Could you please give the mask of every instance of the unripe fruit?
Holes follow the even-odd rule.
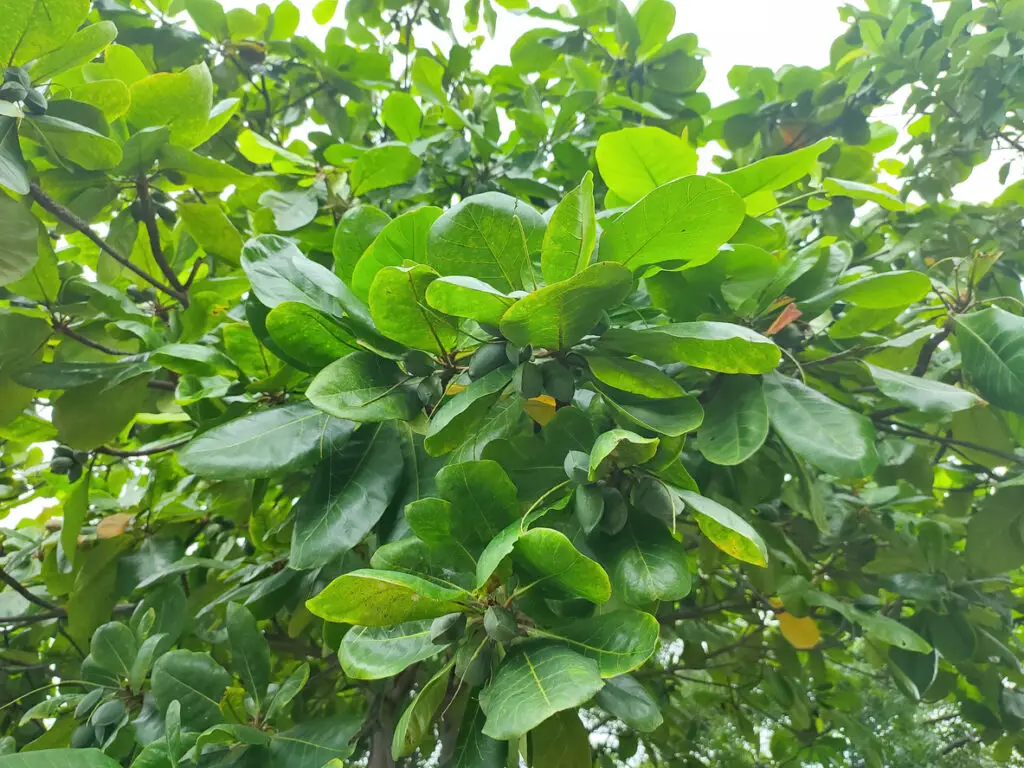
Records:
[[[29,89],[26,94],[24,100],[26,111],[33,114],[43,114],[47,111],[48,103],[45,97],[35,89]]]
[[[604,512],[600,524],[601,530],[609,534],[613,535],[621,531],[627,522],[628,516],[628,508],[625,500],[618,489],[611,487],[602,487],[601,492],[604,498]]]
[[[487,610],[484,617],[484,628],[490,638],[496,642],[503,643],[509,642],[518,635],[518,627],[514,616],[507,610],[500,606],[490,606]]]
[[[127,712],[124,704],[120,699],[115,699],[101,704],[93,713],[89,723],[95,727],[103,727],[118,724]]]
[[[604,498],[599,487],[595,485],[581,485],[576,490],[574,500],[574,508],[577,519],[586,534],[590,534],[599,524],[604,512]]]
[[[11,81],[3,84],[0,88],[0,100],[8,102],[18,102],[24,100],[27,94],[27,88],[17,82]]]
[[[513,379],[513,385],[517,392],[525,398],[533,398],[538,396],[542,393],[543,387],[543,377],[538,365],[527,362],[520,365],[515,372]]]
[[[88,748],[94,744],[94,729],[92,726],[83,724],[75,728],[71,735],[70,744],[72,748],[79,749]]]
[[[581,451],[569,451],[563,462],[563,467],[566,474],[573,482],[584,484],[589,482],[589,455]]]
[[[26,69],[19,66],[9,66],[4,73],[4,83],[13,82],[19,84],[26,89],[31,88],[31,79]]]
[[[651,477],[644,477],[632,488],[630,496],[631,503],[635,508],[652,516],[669,526],[675,524],[676,510],[674,498],[663,482]]]
[[[505,344],[486,344],[478,349],[473,355],[471,359],[468,372],[471,379],[478,379],[506,364]]]
[[[74,458],[63,456],[56,456],[51,460],[50,465],[51,471],[60,474],[66,474],[75,465]]]
[[[575,381],[571,370],[556,359],[542,366],[543,381],[544,391],[558,402],[567,403],[571,401],[575,393]]]
[[[58,445],[54,450],[54,456],[61,457],[66,457],[70,458],[75,455],[75,451],[68,446],[64,445]]]

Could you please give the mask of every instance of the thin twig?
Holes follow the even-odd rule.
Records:
[[[926,373],[930,364],[933,355],[940,345],[950,334],[952,330],[952,324],[948,321],[940,331],[929,338],[922,347],[915,366],[912,372],[913,376],[921,377]]]
[[[163,251],[149,187],[149,180],[143,175],[136,180],[136,188],[138,199],[141,204],[144,223],[147,231],[153,257],[167,281],[179,294],[183,306],[188,307],[188,299],[186,290],[168,261]]]
[[[95,449],[96,453],[124,458],[148,456],[177,449],[188,443],[191,438],[187,437],[177,441],[163,445],[146,448],[131,450],[120,449],[108,446],[101,446]]]
[[[0,580],[13,589],[28,601],[50,611],[63,611],[58,605],[36,595],[30,591],[17,580],[11,576],[2,568],[0,568]]]
[[[114,349],[102,344],[80,334],[65,324],[55,322],[52,327],[54,331],[70,338],[86,346],[109,355],[118,356],[130,356],[136,353]]]

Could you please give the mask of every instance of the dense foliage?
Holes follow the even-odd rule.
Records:
[[[548,13],[519,0],[468,0],[468,30],[452,29],[446,0],[363,0],[225,10],[214,0],[0,0],[0,223],[0,513],[42,511],[0,531],[0,767],[383,766],[801,765],[874,766],[1018,764],[1024,751],[1020,590],[1024,585],[1023,181],[987,205],[957,204],[954,188],[991,155],[1004,156],[1003,183],[1024,163],[1024,0],[875,0],[841,11],[850,24],[824,69],[736,67],[729,74],[737,99],[714,107],[701,91],[705,54],[692,34],[671,35],[676,13],[669,0],[579,0]],[[502,66],[478,72],[472,54],[510,11],[536,19]],[[301,21],[329,26],[323,49],[295,33]],[[884,105],[903,109],[905,133],[872,117]],[[715,172],[697,175],[698,148],[714,158]]]

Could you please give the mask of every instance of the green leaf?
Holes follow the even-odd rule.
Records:
[[[267,332],[274,343],[302,370],[317,372],[333,362],[358,349],[357,342],[337,321],[314,308],[298,302],[285,302],[276,306],[267,314],[265,322]]]
[[[337,318],[346,317],[361,327],[373,329],[367,305],[362,302],[329,270],[303,255],[291,240],[275,235],[263,235],[246,243],[242,252],[242,267],[251,283],[253,292],[262,304],[270,309],[289,301],[305,304]]]
[[[4,234],[3,240],[0,244],[0,286],[14,282],[31,272],[37,261],[39,252],[38,241],[40,225],[27,206],[4,195],[0,195],[0,229]],[[0,143],[0,158],[5,156],[2,143]],[[0,132],[4,129],[6,123],[0,121]],[[0,173],[5,166],[0,160]],[[28,192],[26,179],[26,187],[23,194]],[[10,118],[0,118],[4,122]]]
[[[167,344],[154,351],[151,358],[155,363],[162,367],[180,374],[204,375],[223,374],[235,374],[235,365],[223,352],[202,344]]]
[[[485,722],[485,716],[476,698],[468,702],[459,730],[459,734],[449,768],[506,768],[508,758],[509,742],[490,738],[482,732]]]
[[[490,192],[468,197],[439,217],[430,228],[427,246],[427,263],[443,275],[466,275],[480,279],[503,292],[524,288],[524,281],[532,285],[530,256],[540,250],[546,223],[539,213],[528,205],[501,193]],[[526,247],[521,246],[525,234]]]
[[[731,188],[721,182],[709,177],[687,176],[657,187],[605,227],[600,242],[598,261],[618,262],[636,272],[647,266],[673,263],[693,268],[714,258],[719,248],[736,232],[743,220],[744,208],[742,200]]]
[[[375,277],[384,266],[401,266],[407,260],[422,264],[426,263],[426,252],[427,234],[432,224],[441,214],[441,208],[426,206],[405,213],[388,222],[362,254],[355,266],[350,283],[354,293],[364,300],[368,300],[370,289]]]
[[[905,307],[924,298],[931,289],[931,282],[923,273],[911,271],[895,271],[867,277],[840,287],[840,293],[844,300],[865,309],[885,309],[893,307]]]
[[[907,407],[927,412],[947,414],[971,408],[983,402],[977,396],[966,390],[937,381],[916,376],[903,374],[865,363],[867,369],[879,390],[888,397]]]
[[[740,516],[726,507],[711,499],[688,490],[675,489],[676,494],[691,508],[691,512],[705,536],[720,549],[735,558],[762,567],[767,567],[768,554],[767,547],[758,533]]]
[[[54,401],[52,419],[62,442],[78,450],[90,450],[114,439],[135,417],[142,408],[148,396],[147,376],[134,378],[113,386],[100,382],[67,391]]]
[[[198,203],[178,203],[177,210],[188,231],[203,250],[209,255],[223,259],[232,265],[239,265],[243,244],[243,238],[219,205]]]
[[[393,91],[384,101],[381,108],[381,119],[388,129],[402,142],[410,143],[419,137],[421,130],[422,113],[414,98],[407,93],[400,91]]]
[[[216,40],[227,40],[230,36],[226,15],[217,0],[185,0],[186,9],[198,28]]]
[[[342,668],[349,678],[371,680],[393,677],[411,665],[437,655],[446,646],[435,644],[430,637],[431,620],[409,622],[385,628],[355,627],[348,631],[343,638],[338,653]]]
[[[0,115],[0,185],[19,195],[27,195],[30,190],[30,181],[18,138],[18,121],[13,117]],[[4,276],[9,272],[8,258],[0,258],[0,284],[5,284],[17,279]],[[4,195],[0,216],[4,217],[4,211],[15,207],[23,207]],[[21,273],[25,274],[31,269],[31,265]],[[34,264],[35,256],[35,247],[32,251]],[[9,270],[13,274],[17,270]]]
[[[642,607],[659,600],[680,600],[690,593],[692,580],[688,558],[684,546],[673,538],[667,529],[651,520],[629,519],[620,534],[604,542],[605,560],[609,566],[612,583],[618,596],[628,605]]]
[[[83,479],[75,483],[62,505],[62,525],[60,535],[60,546],[69,563],[74,565],[78,544],[78,537],[87,517],[89,508],[89,495],[90,475],[86,474]]]
[[[636,28],[641,42],[636,51],[637,58],[642,60],[655,51],[664,43],[673,29],[676,19],[676,10],[674,5],[666,0],[643,0],[637,7],[634,13]]]
[[[279,190],[273,189],[265,191],[259,198],[259,204],[272,212],[275,228],[281,231],[288,232],[300,229],[311,223],[317,217],[320,206],[320,201],[315,186],[290,190]]]
[[[118,768],[121,764],[97,749],[45,749],[36,751],[0,756],[0,768],[66,768],[70,766],[77,768]]]
[[[752,216],[757,216],[774,206],[773,199],[767,206],[763,205],[766,195],[789,186],[810,173],[817,167],[818,158],[836,143],[834,138],[823,139],[812,145],[785,154],[769,156],[737,170],[718,175],[717,178],[726,183],[744,199],[747,213]]]
[[[261,478],[289,472],[309,466],[323,459],[348,438],[356,426],[352,422],[334,418],[307,404],[290,404],[250,414],[211,428],[196,437],[179,452],[178,460],[189,472],[222,480]]]
[[[281,683],[275,693],[270,697],[266,715],[267,719],[273,721],[279,715],[284,713],[287,706],[298,693],[302,691],[309,679],[310,669],[308,662],[303,662],[291,672],[287,678]]]
[[[886,616],[857,612],[855,618],[865,630],[870,638],[909,651],[921,654],[926,654],[932,651],[932,646],[923,638],[907,626],[894,619]]]
[[[518,560],[525,564],[537,583],[547,586],[553,586],[570,595],[581,597],[597,604],[605,602],[611,597],[611,586],[608,576],[599,564],[579,552],[565,535],[558,531],[546,528],[534,528],[520,535],[515,544],[514,550]]]
[[[85,20],[90,8],[90,0],[49,0],[45,3],[27,2],[20,0],[3,0],[0,4],[0,15],[4,20],[0,37],[0,60],[7,65],[19,65],[31,61],[64,45]]]
[[[442,404],[433,414],[424,441],[426,452],[432,456],[441,456],[454,450],[466,441],[477,428],[479,422],[497,401],[512,379],[511,366],[504,366],[476,380]]]
[[[256,702],[257,710],[266,693],[270,678],[271,664],[270,648],[250,611],[239,603],[231,602],[227,605],[225,623],[232,652],[232,669],[238,675],[246,689]]]
[[[685,394],[681,386],[654,366],[627,358],[592,355],[584,355],[591,373],[597,381],[618,390],[654,400],[677,398]]]
[[[576,343],[593,328],[605,310],[617,306],[628,294],[632,285],[632,277],[628,270],[614,264],[595,264],[568,279],[534,291],[511,306],[500,321],[501,333],[510,341],[521,346],[530,345],[561,350]]]
[[[599,435],[591,450],[589,458],[588,477],[591,482],[602,479],[615,467],[621,468],[634,466],[645,463],[653,458],[659,445],[659,438],[646,438],[629,431],[621,429],[613,429]]]
[[[716,465],[733,466],[744,462],[760,449],[768,435],[769,423],[767,406],[761,382],[752,377],[726,376],[705,407],[705,416],[697,435],[697,447],[705,458]]]
[[[170,142],[190,150],[206,140],[213,98],[213,84],[209,69],[204,61],[176,73],[160,72],[143,78],[131,84],[131,105],[127,114],[127,121],[138,128],[154,126],[168,126],[170,130]]]
[[[430,352],[444,359],[455,346],[458,338],[458,325],[457,321],[434,310],[427,303],[425,296],[429,286],[439,277],[434,270],[421,264],[407,267],[384,267],[377,272],[369,291],[370,313],[379,332],[388,338],[412,348]]]
[[[59,158],[63,158],[89,171],[105,170],[116,167],[121,161],[122,155],[121,149],[117,142],[84,125],[62,118],[49,115],[27,116],[22,123],[22,129],[27,136],[53,152]]]
[[[395,363],[368,352],[354,352],[324,368],[313,380],[306,392],[308,400],[317,408],[336,417],[361,422],[387,421],[392,419],[411,420],[420,410],[420,404],[414,392],[404,385],[405,376]]]
[[[383,145],[368,150],[360,154],[351,171],[350,182],[354,195],[359,196],[371,191],[401,184],[412,179],[419,171],[422,161],[404,145]]]
[[[290,556],[290,566],[298,570],[323,566],[360,543],[380,520],[398,491],[402,473],[403,458],[400,450],[398,430],[391,422],[365,425],[357,430],[350,439],[328,456],[319,467],[310,485],[294,508],[295,519]]]
[[[426,292],[426,299],[429,306],[447,315],[472,319],[478,322],[497,326],[505,312],[517,301],[479,279],[463,276],[439,277],[430,283]]]
[[[549,718],[536,727],[530,734],[530,746],[531,764],[537,768],[590,768],[594,766],[588,732],[575,711],[562,711]]]
[[[906,203],[902,200],[892,191],[879,184],[870,184],[834,178],[825,178],[821,187],[832,196],[838,196],[847,197],[857,201],[875,202],[885,209],[893,211],[900,211],[906,209]]]
[[[100,626],[93,635],[90,642],[90,656],[96,664],[123,680],[129,679],[138,650],[138,644],[132,630],[125,624],[117,622],[110,622]]]
[[[411,621],[429,619],[452,613],[461,612],[465,609],[456,601],[467,599],[469,595],[460,589],[444,587],[410,574],[387,571],[362,569],[337,577],[321,592],[307,602],[306,606],[313,614],[331,622],[344,623],[373,627],[386,627]]]
[[[397,759],[411,755],[431,731],[434,718],[447,692],[449,679],[454,661],[453,659],[424,684],[406,708],[395,727],[392,743],[392,756]]]
[[[181,703],[182,726],[194,730],[202,730],[223,720],[219,708],[219,703],[232,677],[207,654],[184,650],[173,650],[161,656],[154,665],[151,681],[152,693],[161,712],[165,712],[171,702],[177,700]]]
[[[609,613],[576,621],[554,629],[533,628],[527,631],[529,635],[563,642],[579,653],[598,662],[601,678],[616,677],[639,667],[653,655],[657,647],[660,627],[656,619],[650,614],[630,609],[619,609]]]
[[[357,205],[347,210],[338,225],[332,245],[334,260],[334,271],[344,282],[351,282],[354,269],[360,258],[391,219],[388,215],[379,209],[368,205]]]
[[[978,511],[971,515],[966,528],[966,557],[968,562],[980,572],[993,574],[1013,571],[1024,563],[1024,487],[1005,487],[986,499]]]
[[[593,190],[593,174],[588,170],[579,186],[567,193],[552,213],[542,239],[541,266],[544,281],[549,285],[569,278],[585,269],[589,264],[596,242],[596,223]]]
[[[995,406],[1019,413],[1024,413],[1021,394],[1024,390],[1024,319],[997,307],[991,307],[985,310],[955,317],[956,336],[960,347],[963,369],[969,383],[988,401]]]
[[[605,685],[595,698],[597,704],[611,714],[617,717],[629,726],[644,733],[656,730],[664,722],[658,704],[647,690],[633,676],[623,675],[606,680]]]
[[[562,646],[541,644],[516,647],[504,660],[497,673],[479,697],[480,705],[486,716],[483,733],[494,739],[515,739],[534,728],[559,711],[580,706],[593,697],[603,686],[597,663]]]
[[[840,477],[864,477],[873,473],[878,463],[873,425],[867,418],[836,403],[821,393],[791,378],[775,374],[764,377],[764,391],[771,425],[789,448],[804,460],[821,470]]]
[[[610,190],[628,204],[632,204],[662,185],[679,178],[695,174],[697,170],[697,151],[689,142],[657,127],[629,127],[601,135],[597,143],[596,158],[601,176]]]
[[[268,748],[271,764],[299,768],[319,768],[349,758],[355,751],[353,740],[362,727],[364,717],[351,713],[345,713],[325,719],[304,722],[272,735]]]
[[[110,44],[117,37],[117,29],[113,21],[102,21],[84,27],[75,32],[64,44],[36,60],[29,69],[33,82],[40,82],[92,60]]]
[[[625,354],[635,354],[661,364],[681,363],[723,373],[761,374],[776,368],[781,360],[781,351],[771,340],[742,326],[717,322],[691,322],[664,325],[641,329],[620,328],[612,329],[601,338],[600,346]]]

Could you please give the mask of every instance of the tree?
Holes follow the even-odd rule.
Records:
[[[990,206],[957,204],[953,188],[996,151],[1008,157],[1002,181],[1020,164],[1024,130],[1024,1],[956,0],[941,8],[913,0],[875,0],[842,10],[850,24],[825,69],[735,67],[736,100],[714,107],[700,90],[705,56],[693,35],[672,35],[675,7],[666,0],[582,0],[553,14],[512,1],[500,5],[539,20],[510,50],[510,65],[477,72],[444,3],[317,2],[312,18],[329,28],[323,49],[295,34],[304,13],[291,2],[224,11],[215,0],[54,0],[9,4],[1,37],[0,194],[0,514],[38,502],[43,511],[2,534],[0,768],[139,766],[438,766],[775,765],[1019,764],[1024,703],[1018,631],[1024,550],[1024,325],[1021,291],[1023,181],[1008,186]],[[468,25],[494,34],[500,10],[488,0],[467,2]],[[908,136],[871,117],[875,109],[903,97]],[[447,51],[416,44],[428,25],[452,35]],[[716,154],[714,173],[697,174],[697,149]]]

